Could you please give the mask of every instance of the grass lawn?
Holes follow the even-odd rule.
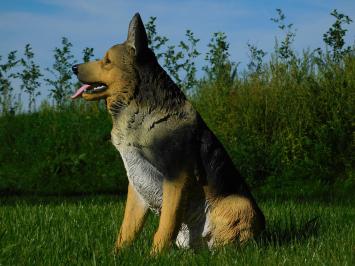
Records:
[[[122,220],[124,208],[124,197],[106,196],[88,196],[84,197],[61,198],[55,197],[0,197],[0,265],[160,265],[228,265],[232,264],[243,265],[354,265],[355,239],[355,206],[349,201],[330,202],[319,200],[299,200],[291,199],[287,200],[275,199],[259,200],[261,206],[267,219],[267,230],[261,238],[248,244],[242,248],[232,245],[218,250],[210,251],[205,249],[193,251],[173,249],[158,257],[150,257],[149,253],[155,228],[159,220],[154,215],[150,215],[142,233],[133,246],[127,248],[116,256],[112,254],[113,245],[118,228]]]

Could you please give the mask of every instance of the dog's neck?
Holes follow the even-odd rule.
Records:
[[[186,98],[184,94],[160,65],[156,61],[155,63],[149,62],[151,63],[137,64],[136,68],[139,78],[139,83],[135,90],[134,97],[138,104],[141,105],[148,106],[153,109],[160,109],[166,111],[175,111],[180,109],[186,103]]]
[[[106,103],[108,112],[110,113],[113,118],[118,117],[122,112],[122,111],[128,107],[131,101],[131,99],[123,96],[124,95],[113,95],[115,96],[111,96],[106,99]]]

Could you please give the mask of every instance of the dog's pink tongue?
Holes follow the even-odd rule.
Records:
[[[73,99],[77,99],[75,98],[81,97],[82,93],[88,88],[92,86],[91,85],[85,84],[79,88],[75,93],[75,94],[70,97]]]

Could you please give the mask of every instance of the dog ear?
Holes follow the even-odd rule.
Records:
[[[133,17],[129,25],[127,41],[126,42],[127,44],[135,49],[135,54],[138,55],[148,47],[148,40],[144,25],[138,12]]]

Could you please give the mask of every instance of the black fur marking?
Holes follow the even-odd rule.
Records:
[[[242,192],[246,189],[246,185],[242,177],[235,167],[232,161],[223,146],[219,141],[216,136],[212,133],[201,119],[202,126],[201,129],[201,135],[200,152],[202,168],[202,172],[201,174],[205,176],[209,187],[213,189],[213,193],[219,196],[228,195]]]
[[[155,126],[155,125],[168,120],[169,119],[171,115],[169,114],[168,114],[163,117],[155,121],[150,125],[149,130],[153,129]]]
[[[119,98],[117,99],[113,102],[109,108],[111,113],[114,117],[116,117],[120,114],[121,110],[125,108],[126,106],[127,108],[127,103],[122,99]]]
[[[134,97],[138,104],[139,105],[148,106],[152,109],[158,108],[167,111],[178,111],[182,105],[187,100],[183,93],[158,63],[154,54],[150,49],[147,49],[141,57],[137,58],[136,67],[140,80],[138,88],[136,88]]]

